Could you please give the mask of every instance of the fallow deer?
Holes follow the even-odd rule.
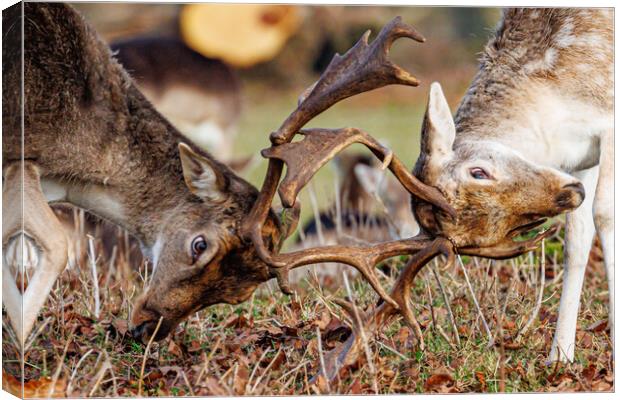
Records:
[[[6,255],[17,254],[17,258],[4,261],[3,300],[17,337],[23,344],[56,278],[64,268],[67,260],[67,239],[48,203],[66,202],[89,211],[124,228],[138,239],[146,256],[152,261],[155,271],[148,291],[133,309],[132,323],[139,333],[155,326],[160,316],[164,319],[157,337],[162,338],[184,317],[205,306],[219,302],[237,303],[246,299],[259,283],[269,279],[270,274],[266,264],[257,257],[254,246],[240,237],[237,227],[250,210],[257,196],[256,189],[181,134],[154,109],[111,54],[110,50],[76,11],[66,4],[21,3],[3,12],[3,133],[3,246]],[[12,245],[35,248],[36,267],[26,291],[17,288],[10,272],[21,267],[20,252],[6,252]],[[263,232],[275,244],[280,234],[279,222],[273,212],[269,212]],[[21,28],[25,34],[23,60],[21,64]],[[24,90],[20,89],[22,66]]]
[[[564,278],[556,331],[548,361],[572,361],[574,357],[576,327],[582,283],[595,228],[601,239],[609,285],[609,324],[613,338],[614,289],[613,204],[614,83],[613,78],[613,9],[506,9],[496,34],[485,47],[479,70],[453,118],[438,83],[432,85],[422,136],[422,151],[414,172],[423,182],[438,188],[456,209],[458,217],[454,220],[421,204],[414,205],[415,216],[426,232],[444,232],[458,247],[467,242],[481,247],[501,245],[507,236],[514,236],[543,222],[544,218],[567,212]]]
[[[117,60],[129,74],[139,89],[151,103],[185,135],[198,145],[217,155],[220,161],[230,162],[241,109],[241,94],[239,80],[234,70],[222,61],[205,57],[186,46],[182,40],[172,37],[144,36],[113,42],[110,46]]]
[[[415,253],[432,243],[428,238],[415,238],[352,249],[337,246],[309,249],[287,254],[278,254],[282,239],[288,236],[296,218],[287,226],[298,191],[332,155],[356,141],[369,146],[383,161],[411,193],[452,214],[452,210],[435,188],[424,185],[409,173],[399,159],[364,132],[353,128],[305,131],[307,140],[289,143],[307,122],[343,98],[391,84],[418,86],[418,80],[387,60],[387,52],[393,41],[404,36],[421,42],[421,35],[397,19],[384,28],[370,46],[367,35],[343,57],[337,56],[325,73],[272,138],[272,147],[263,153],[271,160],[261,192],[177,131],[142,94],[93,29],[72,7],[61,3],[21,3],[3,11],[3,247],[5,256],[3,279],[3,304],[22,347],[52,286],[66,265],[68,243],[61,226],[49,203],[71,203],[127,229],[140,243],[144,254],[150,259],[155,269],[146,291],[133,307],[130,324],[132,334],[143,340],[164,338],[183,318],[209,305],[222,302],[238,303],[248,298],[260,282],[276,277],[282,289],[289,292],[285,275],[292,268],[323,261],[347,262],[358,268],[384,300],[398,310],[397,302],[382,288],[374,272],[374,265],[387,257]],[[277,189],[283,161],[291,146],[308,147],[301,169],[291,164],[280,189],[286,213],[281,220],[271,208],[271,200]],[[18,288],[13,277],[26,263],[34,269],[27,288]],[[536,242],[515,245],[517,253]],[[34,254],[32,262],[22,260],[21,254]],[[6,251],[13,246],[33,251]]]

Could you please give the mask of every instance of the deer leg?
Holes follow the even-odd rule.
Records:
[[[5,294],[3,298],[10,320],[19,341],[22,345],[32,329],[37,316],[58,276],[66,266],[68,245],[62,226],[49,206],[41,188],[38,167],[27,161],[23,166],[23,182],[19,163],[13,164],[5,168],[3,198],[3,205],[9,208],[8,216],[3,219],[3,251],[17,245],[17,256],[5,264],[3,271],[3,289]],[[21,286],[25,289],[22,295],[11,273],[11,267],[23,272],[24,260],[23,253],[37,255],[29,258],[37,263],[29,278],[27,287]]]
[[[614,143],[613,130],[605,136],[601,138],[600,148],[601,152],[600,159],[600,167],[599,176],[594,199],[594,223],[600,239],[603,252],[607,276],[609,293],[609,314],[608,325],[610,329],[610,336],[613,343],[614,333],[614,188],[614,157],[613,150]]]
[[[565,234],[565,266],[562,290],[555,334],[548,360],[549,363],[557,361],[564,362],[572,362],[574,357],[576,328],[582,287],[586,266],[594,235],[594,225],[592,213],[593,200],[598,171],[598,166],[575,174],[577,178],[581,180],[584,186],[586,195],[583,203],[574,211],[567,215]]]

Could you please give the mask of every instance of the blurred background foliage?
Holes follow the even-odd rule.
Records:
[[[493,32],[501,13],[498,8],[443,7],[313,6],[289,6],[290,12],[295,14],[298,24],[276,56],[267,61],[244,67],[233,67],[240,79],[242,98],[242,111],[234,146],[236,156],[256,156],[256,162],[241,174],[257,186],[261,184],[267,162],[258,158],[259,150],[268,146],[268,134],[277,128],[295,106],[299,94],[316,80],[336,52],[343,53],[354,44],[367,29],[372,29],[371,40],[381,27],[397,15],[424,35],[428,41],[423,44],[403,39],[395,43],[390,58],[422,80],[420,87],[389,87],[360,95],[342,102],[310,122],[308,126],[319,126],[329,128],[352,126],[364,129],[395,150],[396,154],[411,168],[419,153],[419,134],[430,83],[437,80],[441,83],[451,106],[455,110],[477,68],[477,59],[484,45]],[[185,4],[135,4],[83,3],[75,5],[106,41],[110,42],[140,36],[182,37],[181,18]],[[318,173],[313,187],[317,192],[319,206],[325,206],[334,196],[333,169],[325,168]],[[235,27],[246,23],[232,8],[226,24]],[[224,32],[214,34],[233,51],[237,44]],[[219,19],[215,22],[206,20],[200,30],[212,23],[223,24]],[[307,193],[302,193],[302,204],[308,204]],[[304,206],[303,213],[307,218],[312,210]],[[359,147],[353,151],[364,151]]]

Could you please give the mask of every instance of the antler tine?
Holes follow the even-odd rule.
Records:
[[[260,153],[265,157],[283,161],[287,166],[287,173],[278,190],[282,204],[286,207],[292,207],[301,189],[307,184],[317,171],[342,150],[354,143],[361,143],[368,147],[382,162],[384,168],[388,167],[407,190],[412,194],[436,206],[454,217],[456,213],[436,188],[424,184],[411,174],[402,162],[395,156],[391,150],[383,146],[367,133],[362,130],[355,128],[325,129],[316,128],[302,130],[298,132],[306,137],[301,141],[282,144],[265,149]],[[300,164],[300,154],[304,154],[304,163]]]
[[[369,31],[349,50],[343,56],[336,54],[318,81],[307,91],[308,95],[302,98],[298,107],[284,122],[278,130],[270,135],[271,142],[275,145],[289,142],[298,131],[302,127],[313,118],[339,101],[357,94],[392,84],[399,84],[411,86],[419,86],[419,81],[401,68],[387,60],[387,54],[392,43],[398,38],[407,37],[420,42],[424,42],[425,38],[412,27],[403,23],[400,17],[396,17],[382,29],[370,46],[368,43]]]
[[[297,108],[284,122],[278,130],[270,135],[273,149],[265,151],[273,151],[280,145],[287,145],[300,128],[318,114],[342,99],[390,84],[399,84],[417,86],[420,82],[401,68],[387,60],[387,54],[392,43],[400,37],[407,37],[420,42],[426,40],[415,29],[403,23],[400,17],[396,17],[382,29],[370,46],[368,42],[369,32],[363,35],[356,45],[343,56],[336,55],[322,76],[308,91],[308,95],[301,99]],[[271,256],[262,239],[262,229],[267,216],[283,170],[283,160],[271,158],[261,191],[249,216],[242,224],[240,232],[245,239],[253,242],[256,248],[257,254],[264,262],[275,267],[283,267],[282,263],[277,261]],[[436,189],[426,186],[410,175],[406,177],[406,170],[402,163],[397,162],[392,165],[399,172],[395,174],[411,192],[422,199],[435,205],[454,216],[454,211]],[[294,195],[281,196],[284,205],[289,208],[295,204],[297,189]],[[382,157],[386,163],[388,158]]]
[[[352,333],[346,341],[338,345],[326,355],[325,360],[327,379],[333,380],[341,369],[352,364],[357,360],[363,349],[363,337],[370,338],[382,327],[389,323],[394,317],[400,314],[408,325],[415,331],[416,321],[408,300],[409,294],[416,275],[429,261],[442,252],[448,258],[447,263],[454,262],[454,252],[451,242],[443,238],[436,238],[412,257],[399,277],[392,290],[391,296],[398,304],[400,308],[395,308],[392,304],[382,303],[369,312],[362,314],[358,322],[353,304],[336,298],[335,303],[341,306],[352,322]]]
[[[312,248],[274,256],[276,262],[285,266],[281,267],[272,267],[271,272],[273,277],[277,278],[281,290],[286,293],[290,293],[290,285],[288,281],[288,272],[292,269],[306,265],[324,262],[337,262],[349,265],[357,269],[373,288],[384,302],[388,303],[396,309],[400,308],[399,303],[390,296],[381,285],[375,271],[375,265],[384,260],[399,255],[413,254],[426,248],[432,242],[425,235],[412,238],[366,246],[328,246]]]
[[[454,262],[455,254],[451,242],[443,238],[437,238],[431,244],[415,254],[399,277],[393,288],[391,295],[394,300],[398,303],[400,310],[391,310],[392,313],[399,311],[405,321],[410,328],[415,330],[416,323],[414,315],[408,301],[415,277],[422,268],[424,266],[437,255],[441,253],[446,256],[448,265]]]

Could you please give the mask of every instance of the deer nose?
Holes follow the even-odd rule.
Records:
[[[146,328],[146,323],[143,323],[139,325],[134,327],[129,330],[131,337],[137,340],[141,340]]]
[[[565,185],[560,192],[556,197],[555,201],[558,206],[563,209],[573,209],[578,207],[582,203],[585,198],[585,189],[583,185],[579,182],[576,182]]]

